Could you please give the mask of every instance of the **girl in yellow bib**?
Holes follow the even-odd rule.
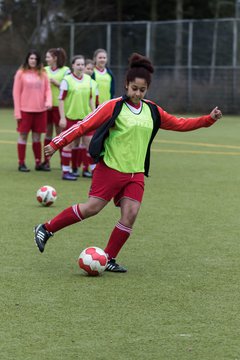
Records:
[[[114,77],[112,72],[107,66],[108,57],[107,54],[106,50],[102,49],[97,49],[94,53],[93,59],[95,64],[94,71],[92,77],[97,83],[98,84],[99,98],[99,104],[101,104],[106,101],[111,99],[114,98],[115,90],[115,84]]]
[[[48,239],[65,227],[78,223],[98,214],[112,200],[120,209],[119,218],[109,238],[104,250],[108,257],[107,271],[118,273],[125,273],[127,269],[116,262],[116,258],[131,234],[143,200],[145,182],[144,175],[148,176],[149,172],[151,147],[154,138],[159,130],[167,130],[184,132],[212,126],[222,115],[221,110],[216,107],[207,115],[191,118],[177,117],[167,112],[157,104],[144,98],[151,83],[151,76],[154,70],[151,60],[135,52],[129,59],[129,67],[125,79],[125,85],[126,93],[121,97],[107,101],[90,114],[83,120],[67,131],[63,132],[57,137],[45,149],[46,155],[51,156],[59,149],[69,143],[74,139],[87,133],[92,130],[96,130],[90,145],[90,153],[97,162],[87,200],[69,207],[50,220],[35,227],[35,241],[40,252],[43,252]],[[156,194],[164,190],[159,184],[155,190]],[[103,229],[106,225],[102,223]]]
[[[79,177],[80,174],[79,169],[82,164],[82,176],[84,177],[91,178],[92,176],[92,172],[95,167],[95,164],[89,153],[89,145],[91,140],[94,133],[94,131],[92,131],[87,134],[81,137],[81,141],[78,150],[78,167],[77,169],[73,169],[72,173]],[[85,69],[84,71],[86,75],[92,76],[94,69],[94,63],[92,59],[85,59]],[[97,108],[98,105],[98,86],[95,80],[92,79],[92,98],[94,103]],[[90,114],[91,110],[89,107],[89,112]]]
[[[60,116],[58,107],[59,101],[58,99],[59,95],[59,90],[60,84],[64,76],[68,73],[70,73],[70,70],[68,66],[65,66],[66,58],[66,54],[64,48],[52,48],[47,51],[45,60],[47,64],[45,67],[48,77],[50,81],[53,103],[52,108],[48,110],[47,115],[47,130],[44,141],[44,146],[48,145],[51,141],[53,136],[53,130],[55,126],[56,135],[59,135],[61,131],[61,127],[59,126]],[[50,165],[49,160],[45,155],[44,162],[41,166],[46,170],[50,170]]]
[[[76,55],[72,61],[72,72],[64,77],[60,85],[59,104],[60,120],[59,124],[61,128],[66,130],[84,118],[89,114],[89,109],[94,110],[95,108],[94,102],[92,96],[92,80],[90,76],[84,73],[85,65],[85,58],[81,55]],[[80,138],[76,138],[71,144],[69,144],[62,149],[62,180],[76,180],[77,178],[71,171],[70,163],[72,159],[72,168],[77,169],[77,162],[78,150]]]

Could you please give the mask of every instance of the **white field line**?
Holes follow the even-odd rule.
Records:
[[[240,150],[240,146],[234,145],[216,144],[197,142],[178,141],[166,140],[154,140],[154,144],[161,144],[186,145],[194,146],[207,147],[214,148],[233,149]],[[232,152],[218,151],[196,150],[191,150],[169,149],[158,149],[152,148],[151,150],[152,152],[173,153],[197,154],[216,155],[223,155],[240,156],[240,152]],[[16,145],[16,141],[0,140],[0,144],[3,144]],[[0,130],[0,133],[16,133],[17,135],[17,132],[13,130],[9,130],[5,129],[7,130]],[[28,142],[29,145],[31,145],[31,142]]]
[[[151,152],[174,153],[189,154],[199,154],[216,155],[223,155],[240,156],[240,152],[231,152],[217,151],[213,151],[195,150],[183,150],[175,149],[177,150],[169,149],[153,149],[152,147]]]
[[[240,149],[240,146],[234,145],[216,144],[207,143],[197,142],[178,141],[164,140],[154,140],[154,143],[174,144],[181,145],[186,145],[208,147],[217,147],[229,149]]]

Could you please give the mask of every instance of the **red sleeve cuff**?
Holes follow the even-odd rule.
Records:
[[[210,115],[207,115],[207,120],[212,124],[216,122],[218,120],[213,119]]]
[[[49,145],[55,150],[58,150],[58,148],[56,144],[52,141],[51,141]]]

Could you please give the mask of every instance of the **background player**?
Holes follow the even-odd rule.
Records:
[[[115,94],[115,84],[114,77],[112,72],[107,66],[108,57],[107,54],[106,50],[102,49],[96,49],[93,56],[94,66],[95,64],[93,75],[92,73],[92,78],[96,81],[98,85],[99,99],[99,104],[102,104],[104,101],[109,100],[113,98]]]
[[[53,134],[53,129],[55,126],[56,135],[60,134],[61,130],[62,130],[59,125],[60,117],[58,105],[60,104],[58,99],[59,95],[59,87],[62,80],[65,75],[70,72],[69,66],[65,66],[66,58],[66,54],[64,48],[52,48],[47,51],[45,59],[47,64],[45,67],[48,77],[50,81],[52,94],[52,100],[53,104],[52,108],[48,110],[47,115],[47,130],[44,141],[45,146],[51,142]],[[42,165],[46,169],[50,170],[50,166],[49,159],[45,156],[44,162]]]
[[[51,108],[52,104],[52,97],[49,80],[42,64],[40,54],[35,50],[30,50],[23,64],[15,75],[13,89],[14,110],[14,114],[17,121],[17,130],[19,134],[17,150],[18,150],[18,161],[19,163],[18,170],[22,172],[29,172],[30,170],[25,163],[27,140],[29,132],[32,131],[32,145],[35,161],[35,170],[47,170],[41,164],[41,133],[46,133],[47,119],[47,109]]]
[[[62,129],[68,129],[77,122],[83,119],[89,113],[89,109],[94,110],[95,106],[92,96],[92,80],[90,76],[84,73],[85,65],[85,58],[81,55],[77,55],[72,60],[72,73],[65,76],[60,85],[59,106],[60,117],[61,117],[59,124]],[[62,149],[62,180],[77,180],[78,156],[79,142],[81,138],[75,138],[73,143],[66,146]],[[72,159],[72,173],[70,164]]]
[[[92,177],[92,171],[95,167],[93,160],[90,155],[88,150],[91,139],[94,132],[90,132],[82,137],[80,143],[78,151],[78,167],[80,167],[82,162],[83,164],[83,177],[88,177],[88,178]],[[85,67],[84,71],[86,75],[92,76],[94,69],[94,63],[92,59],[86,59],[85,62]],[[99,105],[98,100],[98,86],[95,80],[92,79],[92,97],[96,107]],[[89,113],[91,112],[91,108],[89,106]]]

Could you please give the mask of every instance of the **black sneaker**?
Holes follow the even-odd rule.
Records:
[[[82,176],[86,178],[92,178],[92,173],[88,171],[83,171],[83,172]]]
[[[35,226],[34,231],[34,239],[38,248],[41,253],[43,252],[46,244],[48,240],[52,235],[53,237],[53,233],[47,231],[43,224],[38,224],[40,225]]]
[[[110,259],[112,260],[109,260],[106,268],[105,271],[116,272],[123,273],[127,272],[127,269],[124,267],[118,264],[117,264],[115,259]]]
[[[44,164],[46,163],[42,163],[35,166],[35,168],[36,171],[51,171],[51,170],[49,166],[50,165]]]
[[[42,170],[45,171],[51,171],[50,164],[49,162],[45,161],[42,163],[41,164]]]
[[[28,166],[25,165],[25,162],[24,164],[20,164],[18,168],[18,171],[23,172],[30,172],[30,169],[26,167]]]

